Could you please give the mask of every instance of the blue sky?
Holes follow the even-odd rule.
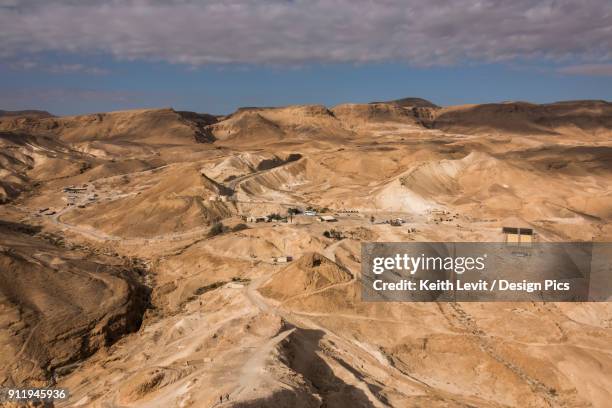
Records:
[[[347,102],[366,102],[411,96],[422,97],[440,105],[520,100],[542,103],[570,99],[612,99],[612,12],[608,2],[596,0],[582,2],[518,0],[514,2],[465,0],[451,2],[435,1],[427,7],[416,1],[362,1],[334,0],[322,1],[238,0],[216,3],[187,0],[83,1],[51,1],[47,2],[0,0],[0,109],[42,109],[62,115],[145,107],[167,107],[219,114],[228,113],[241,106],[271,106],[308,103],[331,105]]]

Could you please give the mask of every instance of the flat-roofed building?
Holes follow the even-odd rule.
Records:
[[[266,222],[270,222],[270,218],[266,216],[248,216],[246,219],[247,222],[253,223]]]
[[[507,227],[502,227],[502,232],[505,238],[505,242],[509,244],[524,245],[529,245],[534,242],[535,234],[533,229],[529,228]]]
[[[329,215],[321,215],[323,216],[319,216],[319,221],[322,222],[335,222],[338,220],[334,217]]]

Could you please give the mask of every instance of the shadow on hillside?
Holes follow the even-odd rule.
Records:
[[[325,333],[320,330],[312,330],[297,328],[281,345],[281,360],[294,371],[302,375],[305,381],[310,387],[310,391],[286,390],[280,391],[267,398],[233,404],[233,407],[247,408],[280,407],[300,407],[349,408],[370,407],[374,406],[362,390],[345,382],[340,378],[336,376],[330,366],[317,353],[321,348],[320,341]],[[358,379],[363,380],[363,375],[338,357],[333,357],[337,362],[355,375]],[[378,387],[368,384],[374,392]],[[320,395],[321,401],[317,399],[316,394]]]

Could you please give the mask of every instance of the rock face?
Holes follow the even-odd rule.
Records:
[[[68,372],[71,365],[89,356],[101,348],[111,345],[124,334],[138,330],[148,301],[148,289],[138,282],[138,274],[122,265],[119,260],[94,257],[80,251],[72,251],[51,244],[34,235],[37,231],[24,225],[1,222],[0,227],[0,308],[1,312],[0,357],[3,363],[0,369],[0,385],[46,384],[55,374]]]

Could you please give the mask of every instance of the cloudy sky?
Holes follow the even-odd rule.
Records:
[[[508,0],[379,0],[227,0],[218,2],[189,0],[46,0],[0,0],[0,109],[41,108],[59,114],[66,114],[150,106],[164,106],[223,114],[240,106],[321,103],[329,105],[350,101],[361,102],[419,96],[443,105],[462,103],[518,100],[546,102],[564,99],[612,99],[612,7],[609,0],[556,1]]]

